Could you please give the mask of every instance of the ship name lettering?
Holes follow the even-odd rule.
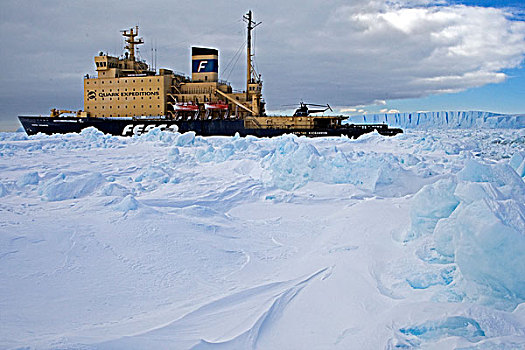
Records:
[[[120,95],[116,92],[100,92],[99,95],[99,97],[117,97]]]
[[[160,95],[159,91],[145,91],[135,92],[131,91],[133,92],[99,92],[99,97],[118,97],[137,96],[158,96]]]
[[[145,91],[135,92],[131,91],[133,92],[121,92],[120,95],[121,97],[134,96],[157,96],[159,95],[159,91]]]
[[[169,124],[147,124],[149,125],[142,124],[132,125],[134,124],[129,124],[125,126],[121,135],[124,136],[128,135],[130,133],[133,135],[139,135],[143,133],[146,133],[157,127],[163,130],[176,131],[177,129],[176,123],[169,126],[167,125]]]

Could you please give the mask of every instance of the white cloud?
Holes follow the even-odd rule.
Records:
[[[308,93],[317,94],[333,104],[345,102],[354,105],[378,104],[376,100],[386,100],[421,97],[433,94],[462,91],[466,89],[505,81],[507,77],[503,70],[519,66],[525,54],[525,22],[511,20],[508,13],[502,9],[466,6],[447,6],[442,0],[440,6],[435,6],[436,1],[417,2],[405,1],[357,1],[350,4],[339,4],[328,16],[315,21],[316,31],[293,37],[288,41],[293,52],[302,54],[293,58],[293,67],[308,67],[308,71],[293,76],[296,84],[303,95]],[[284,63],[283,67],[290,71],[294,69],[291,64]],[[309,85],[324,86],[310,92]],[[336,91],[344,91],[344,97],[339,95]]]
[[[380,110],[380,113],[400,113],[400,111],[396,109],[391,109],[385,108]]]

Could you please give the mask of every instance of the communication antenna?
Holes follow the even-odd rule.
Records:
[[[252,64],[252,44],[251,33],[253,29],[262,23],[262,22],[257,23],[252,20],[252,11],[250,10],[247,14],[242,17],[247,24],[247,67],[246,98],[248,101],[249,97],[249,86],[250,82],[254,81],[254,76],[256,79],[256,74],[254,71]]]
[[[158,57],[157,52],[157,41],[155,38],[155,50],[154,48],[155,56],[154,69],[155,73],[157,70],[157,61]]]
[[[123,30],[121,31],[123,36],[126,37],[125,41],[126,41],[128,45],[127,44],[125,48],[129,51],[130,60],[135,61],[135,45],[143,44],[144,43],[143,38],[137,38],[139,29],[138,24],[135,28],[135,32],[133,28],[132,27],[129,31],[127,30]]]

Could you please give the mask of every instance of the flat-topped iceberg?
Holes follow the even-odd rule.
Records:
[[[525,127],[525,114],[511,115],[477,111],[441,111],[437,112],[424,112],[374,114],[354,116],[350,117],[348,123],[365,123],[372,124],[385,123],[393,127],[400,127],[406,129],[429,129],[433,128],[448,129],[489,128],[503,128],[508,129]]]

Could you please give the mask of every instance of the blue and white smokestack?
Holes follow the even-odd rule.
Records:
[[[193,82],[218,82],[218,50],[209,48],[192,47],[192,78]]]

